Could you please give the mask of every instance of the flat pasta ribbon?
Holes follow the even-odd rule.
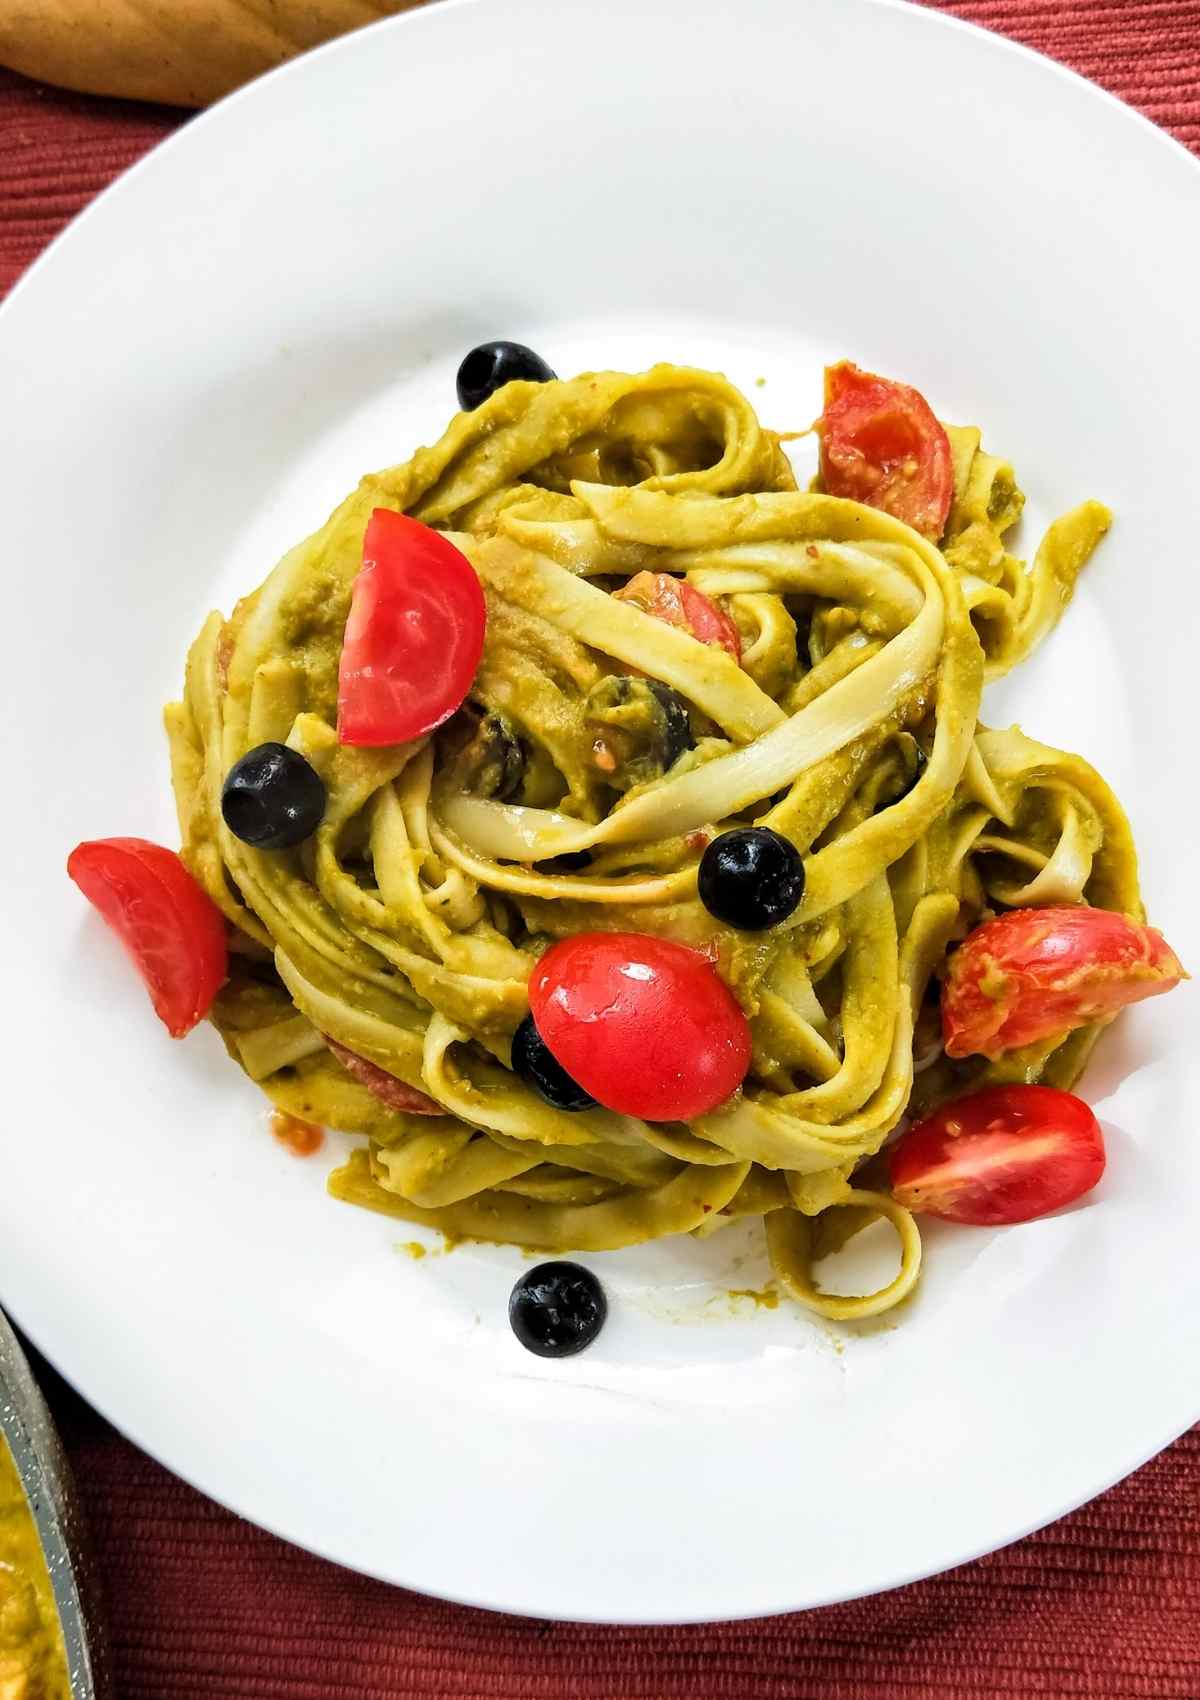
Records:
[[[1023,500],[1009,464],[983,451],[977,430],[950,426],[956,495],[941,548],[879,510],[797,487],[779,439],[721,376],[661,365],[648,372],[508,385],[404,464],[371,476],[226,619],[210,616],[189,654],[183,700],[166,711],[185,860],[232,925],[236,966],[212,1013],[232,1055],[280,1108],[369,1140],[330,1181],[336,1197],[461,1236],[547,1249],[610,1249],[762,1215],[776,1279],[801,1305],[835,1320],[869,1316],[902,1302],[918,1278],[921,1242],[913,1219],[861,1172],[907,1114],[996,1076],[1071,1082],[1095,1032],[997,1064],[949,1061],[929,1038],[930,998],[950,946],[996,905],[1082,901],[1140,914],[1133,840],[1116,799],[1086,762],[978,721],[984,678],[1015,665],[1052,629],[1110,516],[1090,502],[1054,524],[1028,570],[1006,551]],[[688,1126],[552,1108],[510,1070],[510,1048],[536,959],[553,939],[605,927],[657,933],[707,948],[747,1014],[754,1047],[749,1076],[731,1100]],[[367,521],[374,507],[396,508],[450,533],[477,570],[489,604],[484,654],[468,705],[444,728],[409,745],[377,750],[340,747],[334,734],[340,647]],[[738,933],[716,921],[697,898],[698,857],[715,833],[756,822],[789,837],[806,862],[805,895],[790,920],[764,934]],[[292,851],[256,851],[230,835],[219,808],[224,775],[252,746],[276,738],[301,752],[323,777],[328,807],[314,839]],[[611,593],[639,573],[669,574],[722,604],[741,634],[742,661]],[[901,1244],[898,1275],[873,1295],[831,1295],[818,1282],[820,1257],[879,1216],[891,1221]],[[663,693],[681,705],[692,747],[670,746]]]

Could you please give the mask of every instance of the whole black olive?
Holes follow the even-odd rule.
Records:
[[[554,1108],[566,1111],[580,1111],[594,1107],[596,1102],[567,1072],[554,1057],[538,1031],[531,1015],[527,1015],[517,1029],[512,1042],[512,1070]]]
[[[474,410],[507,383],[518,380],[541,382],[553,380],[556,374],[536,352],[522,344],[509,341],[495,341],[478,345],[467,354],[460,365],[457,376],[457,393],[460,406],[465,412]]]
[[[805,880],[804,863],[793,843],[769,827],[731,829],[715,838],[703,853],[698,872],[699,896],[710,913],[726,924],[742,930],[761,930],[778,924],[794,912],[803,895]]]
[[[257,849],[278,849],[294,847],[309,837],[321,821],[326,806],[326,790],[322,780],[304,756],[280,743],[268,742],[253,748],[237,761],[227,774],[222,793],[222,813],[229,830],[243,842]]]
[[[522,1275],[513,1287],[509,1301],[509,1318],[512,1329],[523,1346],[541,1357],[565,1357],[581,1351],[596,1338],[607,1317],[607,1300],[602,1286],[592,1271],[571,1262],[555,1261],[539,1265]]]

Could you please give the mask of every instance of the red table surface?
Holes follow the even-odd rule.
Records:
[[[80,1482],[106,1580],[119,1700],[379,1700],[410,1696],[501,1697],[505,1700],[685,1700],[746,1696],[764,1700],[986,1700],[1027,1696],[1200,1700],[1200,1429],[1194,1430],[1120,1486],[1074,1515],[998,1554],[930,1581],[847,1605],[754,1622],[683,1628],[609,1629],[509,1618],[437,1602],[362,1579],[262,1533],[202,1497],[136,1450],[48,1372],[44,1377]],[[0,293],[89,199],[186,116],[173,111],[62,93],[0,71]],[[940,8],[1004,32],[1070,65],[1135,105],[1200,154],[1200,0],[956,0]]]

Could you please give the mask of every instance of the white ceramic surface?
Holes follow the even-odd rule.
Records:
[[[1063,627],[984,711],[1095,758],[1127,801],[1140,838],[1150,907],[1186,960],[1200,966],[1195,744],[1200,175],[1184,151],[1110,98],[1026,51],[924,12],[865,0],[755,0],[699,28],[694,0],[454,0],[332,45],[197,118],[112,189],[53,246],[0,311],[0,546],[7,575],[2,1020],[8,1063],[0,1162],[0,1297],[43,1350],[131,1437],[207,1492],[290,1539],[395,1582],[496,1607],[571,1618],[685,1620],[779,1611],[882,1589],[997,1547],[1106,1487],[1200,1415],[1196,1001],[1190,990],[1132,1012],[1106,1041],[1085,1084],[1110,1133],[1110,1174],[1087,1207],[1006,1232],[932,1228],[921,1295],[901,1321],[853,1332],[727,1297],[766,1273],[752,1231],[592,1259],[612,1293],[612,1320],[593,1350],[561,1364],[528,1357],[504,1321],[518,1252],[474,1247],[416,1262],[396,1248],[419,1234],[325,1200],[324,1161],[296,1162],[268,1136],[262,1103],[207,1028],[176,1046],[62,869],[78,838],[130,832],[175,840],[160,716],[201,616],[253,586],[368,468],[404,458],[452,414],[456,362],[478,339],[511,334],[540,348],[560,372],[674,359],[725,368],[775,427],[805,426],[818,410],[822,362],[843,355],[918,383],[945,418],[979,421],[1028,489],[1027,545],[1055,511],[1094,493],[1120,516]]]

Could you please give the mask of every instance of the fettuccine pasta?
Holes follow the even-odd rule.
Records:
[[[932,1002],[949,948],[996,908],[1083,902],[1141,919],[1134,845],[1117,799],[1083,759],[979,722],[983,683],[1023,661],[1060,617],[1110,515],[1091,500],[1054,522],[1029,563],[1008,552],[1023,500],[1010,464],[983,449],[978,429],[949,427],[954,499],[938,543],[873,505],[798,487],[780,440],[721,376],[661,365],[648,372],[507,385],[403,464],[371,476],[232,613],[208,619],[189,654],[183,700],[166,710],[185,863],[230,923],[235,967],[212,1012],[230,1053],[280,1110],[366,1139],[329,1183],[336,1197],[459,1236],[548,1249],[610,1249],[762,1215],[775,1276],[800,1304],[833,1319],[868,1317],[902,1301],[919,1276],[921,1237],[870,1161],[905,1117],[968,1088],[1011,1079],[1070,1086],[1087,1059],[1097,1023],[993,1061],[944,1055]],[[749,1020],[753,1057],[741,1091],[688,1123],[554,1108],[509,1068],[534,966],[552,941],[607,929],[657,935],[706,951]],[[379,508],[403,512],[445,533],[473,565],[487,597],[487,637],[468,703],[439,730],[396,747],[350,747],[336,738],[339,655],[368,519]],[[697,863],[716,834],[750,824],[770,826],[801,852],[803,900],[780,926],[752,933],[721,924],[697,896]],[[273,739],[300,753],[324,781],[328,804],[314,836],[296,849],[254,850],[222,820],[221,787],[239,757]],[[813,1262],[880,1217],[897,1233],[899,1272],[880,1292],[846,1297],[822,1290]],[[671,574],[708,598],[736,627],[742,659],[616,594],[643,574]],[[668,700],[684,703],[690,748],[672,750]]]

